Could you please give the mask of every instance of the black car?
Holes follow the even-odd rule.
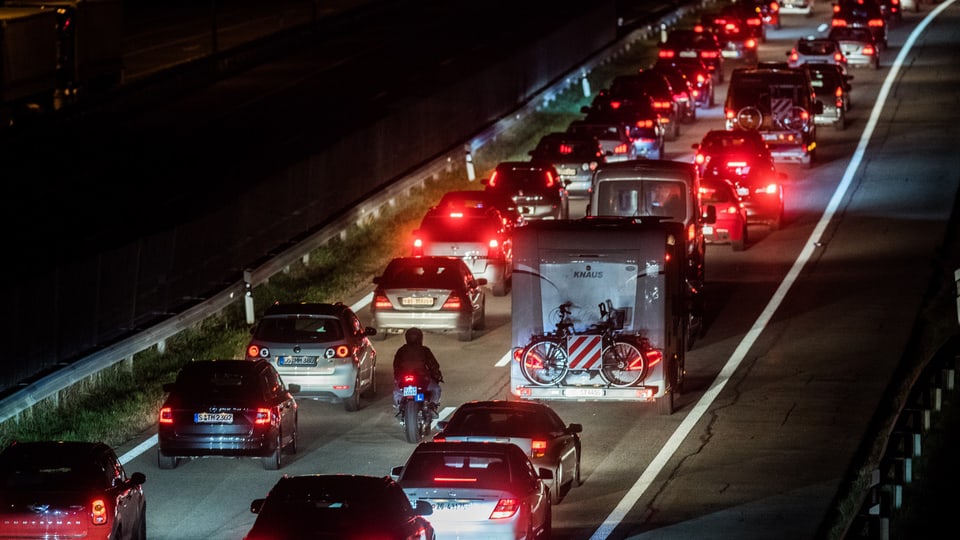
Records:
[[[630,138],[634,147],[633,153],[636,158],[659,159],[664,158],[665,134],[666,129],[662,121],[662,117],[653,106],[653,99],[649,96],[643,96],[639,99],[616,99],[605,93],[600,93],[594,99],[591,105],[582,107],[580,111],[587,115],[582,121],[588,123],[617,123],[623,128]],[[607,159],[607,163],[615,161]]]
[[[616,76],[611,83],[609,88],[606,92],[612,99],[619,99],[640,100],[644,94],[653,98],[653,107],[661,116],[661,120],[667,129],[667,139],[676,140],[680,134],[680,126],[681,110],[674,90],[668,78],[658,71],[650,70],[641,70],[636,73]]]
[[[525,225],[525,219],[518,209],[516,204],[510,197],[484,190],[455,190],[444,193],[440,200],[433,208],[450,211],[460,209],[470,209],[495,208],[515,227]]]
[[[509,198],[514,201],[526,220],[546,219],[569,219],[569,195],[565,185],[553,164],[539,162],[506,161],[498,164],[489,177],[481,181],[486,190]]]
[[[606,160],[607,154],[598,138],[591,133],[565,131],[547,133],[540,138],[535,148],[529,152],[532,161],[553,164],[571,198],[585,198],[589,196],[593,171]]]
[[[659,69],[663,67],[671,66],[681,70],[693,86],[695,102],[698,107],[707,108],[715,106],[715,94],[713,80],[710,70],[704,62],[697,58],[674,58],[670,59],[662,58],[658,58],[651,68],[655,69]]]
[[[658,44],[658,58],[670,59],[681,58],[697,58],[705,63],[716,80],[721,83],[725,81],[724,68],[724,57],[722,53],[722,47],[718,37],[712,32],[701,27],[686,29],[674,29],[669,32],[666,40]]]
[[[142,472],[134,472],[128,477],[112,447],[100,442],[62,441],[13,442],[0,455],[0,538],[37,539],[62,538],[78,538],[104,540],[146,540],[146,502],[142,487],[146,479]]]
[[[174,469],[181,458],[214,456],[237,457],[245,456],[261,458],[265,469],[274,470],[282,467],[285,453],[296,454],[298,438],[298,406],[292,394],[300,390],[298,385],[285,386],[276,369],[267,360],[215,359],[191,361],[181,368],[174,382],[163,384],[163,390],[169,394],[160,409],[158,428],[158,466],[162,469]]]
[[[284,476],[276,482],[265,498],[253,499],[249,510],[258,516],[243,540],[299,540],[307,538],[318,540],[435,540],[434,530],[429,521],[423,517],[432,513],[432,505],[422,500],[414,508],[398,483],[390,478],[355,474],[309,474],[294,476]]]
[[[887,39],[887,21],[877,0],[841,0],[833,4],[833,12],[830,25],[834,27],[868,28],[874,35],[876,41],[881,48],[886,49],[888,44]]]
[[[694,83],[687,75],[684,69],[678,66],[666,63],[652,65],[649,71],[660,73],[666,77],[672,88],[674,96],[674,100],[677,104],[679,109],[679,117],[681,121],[690,123],[696,120],[696,111],[697,107],[696,96],[696,88]]]
[[[756,62],[758,58],[758,44],[764,40],[765,32],[761,18],[755,13],[744,11],[741,4],[729,4],[722,7],[719,11],[702,15],[701,20],[702,27],[711,31],[716,35],[720,43],[724,57],[738,59],[748,62]]]

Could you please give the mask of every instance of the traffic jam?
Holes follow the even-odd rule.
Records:
[[[841,0],[830,6],[769,0],[717,3],[688,23],[665,30],[647,59],[594,93],[565,131],[552,131],[489,170],[474,189],[452,189],[424,212],[402,255],[385,262],[372,279],[368,305],[314,301],[276,302],[255,321],[241,359],[195,360],[166,385],[158,419],[155,475],[185,475],[185,464],[199,458],[251,458],[271,477],[269,489],[249,496],[249,507],[224,510],[233,522],[224,539],[491,539],[606,538],[610,530],[559,531],[555,523],[577,510],[570,501],[585,482],[584,454],[603,452],[600,441],[583,440],[601,402],[634,403],[664,422],[678,416],[680,399],[690,388],[688,357],[708,332],[711,256],[734,261],[790,227],[791,184],[819,166],[831,137],[816,133],[827,128],[838,134],[851,126],[850,108],[869,106],[857,100],[856,83],[887,67],[888,26],[902,24],[899,2]],[[108,463],[114,477],[106,499],[92,504],[120,508],[132,496],[137,510],[70,519],[69,530],[91,538],[149,538],[142,472],[127,474],[115,455],[100,449],[90,457]],[[502,323],[509,345],[495,398],[464,401],[447,383],[464,368],[440,353],[439,336],[448,336],[464,349],[488,346],[481,338]],[[354,420],[336,420],[337,440],[319,446],[317,428],[304,417],[314,402],[334,404],[346,414],[390,403],[390,423],[406,444],[404,460],[378,453],[378,444],[351,432]],[[58,505],[38,480],[32,485],[21,476],[90,466],[53,449],[26,455],[6,451],[21,464],[1,468],[31,496],[30,504]],[[351,452],[379,468],[375,474],[344,470],[304,471],[296,462],[306,453]],[[61,535],[59,523],[36,521],[0,518],[0,537],[45,538]],[[200,477],[234,474],[245,479],[255,472],[235,469],[231,459],[210,459]],[[180,523],[166,538],[188,537],[189,523]],[[505,325],[495,309],[510,305]],[[70,501],[70,512],[87,503]]]

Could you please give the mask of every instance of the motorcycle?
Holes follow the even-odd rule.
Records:
[[[428,403],[425,398],[425,393],[429,379],[413,374],[406,374],[401,376],[400,384],[402,395],[399,406],[401,423],[404,429],[407,441],[414,444],[418,443],[429,434],[432,426],[432,415],[428,407]]]

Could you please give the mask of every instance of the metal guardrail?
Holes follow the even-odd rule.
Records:
[[[677,9],[620,38],[611,46],[595,54],[581,64],[573,67],[565,76],[551,84],[513,112],[477,134],[462,145],[457,146],[384,189],[379,193],[340,215],[336,220],[257,267],[246,272],[251,286],[256,287],[298,262],[305,261],[310,253],[334,238],[344,236],[351,226],[378,217],[383,207],[395,205],[398,198],[425,183],[428,178],[435,177],[489,142],[531,113],[550,103],[557,94],[575,85],[588,89],[587,77],[597,67],[609,62],[628,50],[634,42],[651,38],[666,28],[674,27],[685,15],[712,4],[715,0],[703,0]],[[244,296],[247,284],[242,279],[226,286],[221,292],[142,332],[76,361],[0,400],[0,424],[12,419],[18,421],[23,413],[41,402],[58,403],[61,392],[101,371],[122,363],[132,365],[134,355],[154,347],[162,349],[168,339],[216,314]]]

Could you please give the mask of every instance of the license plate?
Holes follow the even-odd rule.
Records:
[[[568,388],[564,390],[564,396],[569,397],[600,397],[604,395],[604,390],[600,388]]]
[[[438,501],[431,503],[435,510],[446,510],[463,509],[470,505],[466,502],[451,501],[449,502]]]
[[[706,226],[703,226],[703,232],[705,235],[709,235],[713,234],[714,231],[713,226],[708,225],[704,225]]]
[[[212,413],[202,412],[200,413],[195,413],[194,418],[194,423],[215,423],[228,424],[233,422],[233,413]]]
[[[287,366],[317,366],[317,357],[313,356],[279,356],[277,360],[278,365]]]
[[[767,133],[763,134],[763,140],[766,141],[777,141],[778,139],[778,135],[774,133]]]
[[[432,297],[402,297],[401,300],[401,305],[406,306],[433,306],[435,303],[435,299]]]
[[[558,170],[558,174],[563,175],[575,175],[576,173],[576,169],[572,168],[561,168]]]
[[[403,389],[403,397],[417,396],[418,392],[418,387],[414,386],[405,386]]]
[[[738,187],[736,190],[738,195],[741,196],[747,196],[751,193],[750,192],[749,188]]]
[[[695,51],[680,51],[679,53],[679,57],[686,58],[697,57],[697,52]]]

